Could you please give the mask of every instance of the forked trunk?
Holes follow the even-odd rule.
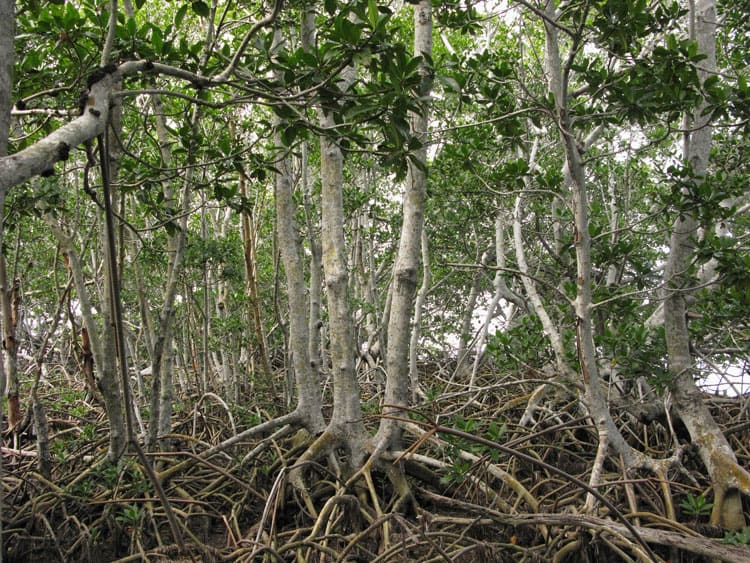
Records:
[[[302,258],[302,248],[299,232],[295,218],[296,208],[293,198],[292,169],[289,155],[282,155],[274,167],[278,170],[275,181],[276,227],[287,286],[289,317],[289,344],[297,394],[297,412],[302,416],[302,422],[313,435],[325,427],[321,408],[319,375],[315,365],[311,364],[309,353],[310,334],[307,319],[308,311],[307,288],[305,283],[304,266]],[[277,145],[281,146],[280,138]]]
[[[585,169],[579,146],[585,146],[595,140],[596,132],[592,133],[582,142],[575,138],[570,114],[568,90],[569,67],[563,68],[559,47],[558,29],[554,24],[556,16],[553,0],[548,0],[545,11],[549,20],[545,22],[546,40],[546,62],[549,79],[549,91],[554,96],[558,130],[565,157],[563,169],[564,182],[569,185],[573,215],[573,237],[576,259],[576,297],[573,303],[576,327],[576,342],[580,374],[585,391],[585,402],[598,433],[599,443],[596,461],[591,473],[590,482],[593,487],[598,484],[608,448],[612,447],[622,458],[626,468],[643,467],[658,470],[660,465],[629,445],[615,423],[606,401],[601,382],[597,361],[596,345],[594,341],[592,279],[591,237],[589,233],[589,207]],[[555,337],[558,367],[570,373],[571,368],[560,354],[564,353],[558,332]],[[519,213],[517,208],[514,230],[519,231]],[[594,497],[589,494],[586,507],[593,507]],[[571,65],[576,56],[568,54],[566,65]]]

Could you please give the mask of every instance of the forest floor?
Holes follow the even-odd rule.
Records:
[[[288,481],[289,470],[309,443],[308,435],[295,430],[243,440],[209,457],[204,452],[241,432],[286,411],[275,390],[256,387],[247,395],[251,407],[229,408],[214,395],[182,402],[172,438],[173,452],[151,456],[182,538],[183,550],[172,533],[165,509],[138,457],[128,453],[116,466],[103,461],[108,441],[102,408],[84,401],[85,394],[62,381],[49,386],[45,402],[51,435],[51,475],[40,474],[32,426],[3,440],[2,514],[4,561],[190,561],[487,562],[710,561],[713,557],[729,561],[750,561],[750,530],[729,532],[707,526],[712,493],[696,454],[688,449],[682,465],[662,480],[649,473],[624,475],[618,463],[608,461],[598,491],[610,505],[588,497],[586,488],[597,449],[597,436],[574,396],[561,387],[545,395],[530,419],[527,407],[541,381],[525,377],[487,374],[470,390],[440,365],[425,365],[423,380],[429,398],[409,415],[413,423],[404,435],[404,452],[392,461],[406,475],[414,500],[398,511],[391,510],[398,498],[386,476],[375,469],[354,483],[342,483],[327,465],[311,464],[305,471],[315,515]],[[675,438],[684,439],[678,424],[665,418],[644,425],[624,408],[612,409],[631,443],[656,458],[669,457]],[[706,397],[744,467],[750,468],[750,397]],[[380,418],[376,392],[363,403],[367,425],[374,431]],[[376,386],[364,384],[365,393]]]

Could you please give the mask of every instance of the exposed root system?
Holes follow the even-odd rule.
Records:
[[[326,443],[310,448],[315,440],[289,417],[258,426],[274,418],[269,413],[230,413],[220,401],[202,401],[173,428],[170,451],[148,456],[178,523],[185,549],[179,548],[148,474],[135,455],[126,455],[116,466],[105,462],[107,430],[97,408],[78,400],[64,412],[50,413],[52,472],[48,479],[40,473],[36,447],[30,428],[3,451],[3,535],[7,561],[228,561],[329,562],[608,561],[750,561],[750,548],[724,530],[707,527],[710,487],[689,447],[680,465],[666,475],[624,474],[620,465],[608,457],[592,504],[587,485],[597,449],[597,436],[575,402],[564,393],[551,393],[535,405],[534,424],[516,425],[525,416],[536,384],[520,378],[510,384],[483,386],[480,392],[446,392],[412,412],[404,428],[404,451],[387,451],[347,477],[339,471],[335,449],[319,457],[308,452],[328,449]],[[747,398],[713,398],[712,405],[744,468],[750,464]],[[624,409],[618,418],[634,446],[656,458],[669,457],[674,441],[669,428],[656,421],[640,424]],[[366,424],[373,433],[380,415],[371,413]]]

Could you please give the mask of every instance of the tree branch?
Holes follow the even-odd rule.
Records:
[[[238,65],[240,59],[249,45],[250,41],[261,28],[274,22],[283,7],[284,0],[275,0],[272,11],[264,18],[254,24],[243,39],[242,43],[235,53],[227,68],[218,75],[215,80],[221,82],[228,80]]]

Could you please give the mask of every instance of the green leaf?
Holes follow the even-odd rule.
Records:
[[[207,17],[209,15],[210,11],[209,7],[206,3],[201,0],[196,0],[198,1],[193,1],[191,6],[193,11],[198,15],[203,17]]]
[[[299,127],[294,125],[288,127],[282,132],[281,137],[282,144],[287,147],[292,145],[298,133]]]
[[[369,22],[373,28],[377,26],[379,15],[378,13],[377,0],[368,0],[368,16]]]
[[[333,15],[336,11],[337,7],[337,3],[336,0],[324,0],[324,8],[326,12],[330,15]]]
[[[678,44],[676,39],[674,35],[673,34],[669,34],[666,38],[666,45],[669,50],[677,50],[678,48]]]
[[[73,4],[68,3],[62,20],[63,28],[68,29],[74,28],[78,22],[81,18],[78,12],[72,5]]]
[[[152,34],[151,38],[154,48],[157,53],[161,53],[163,44],[163,37],[161,29],[155,26],[152,29]]]
[[[272,107],[273,112],[279,117],[283,119],[292,119],[297,115],[294,109],[287,105],[277,105]]]
[[[361,25],[355,24],[342,17],[342,24],[338,34],[343,38],[343,43],[354,44],[358,44],[360,41],[362,28]]]
[[[224,136],[219,138],[218,143],[217,142],[219,148],[224,155],[229,155],[231,151],[231,140],[229,136]]]
[[[423,173],[427,173],[428,171],[427,165],[416,155],[409,153],[407,157],[414,167]]]
[[[461,93],[461,86],[455,78],[449,76],[439,75],[438,74],[437,78],[439,82],[443,85],[446,90],[456,93]]]
[[[188,4],[183,4],[177,11],[175,15],[174,21],[174,25],[175,29],[179,29],[182,25],[183,20],[186,14],[188,8]]]

